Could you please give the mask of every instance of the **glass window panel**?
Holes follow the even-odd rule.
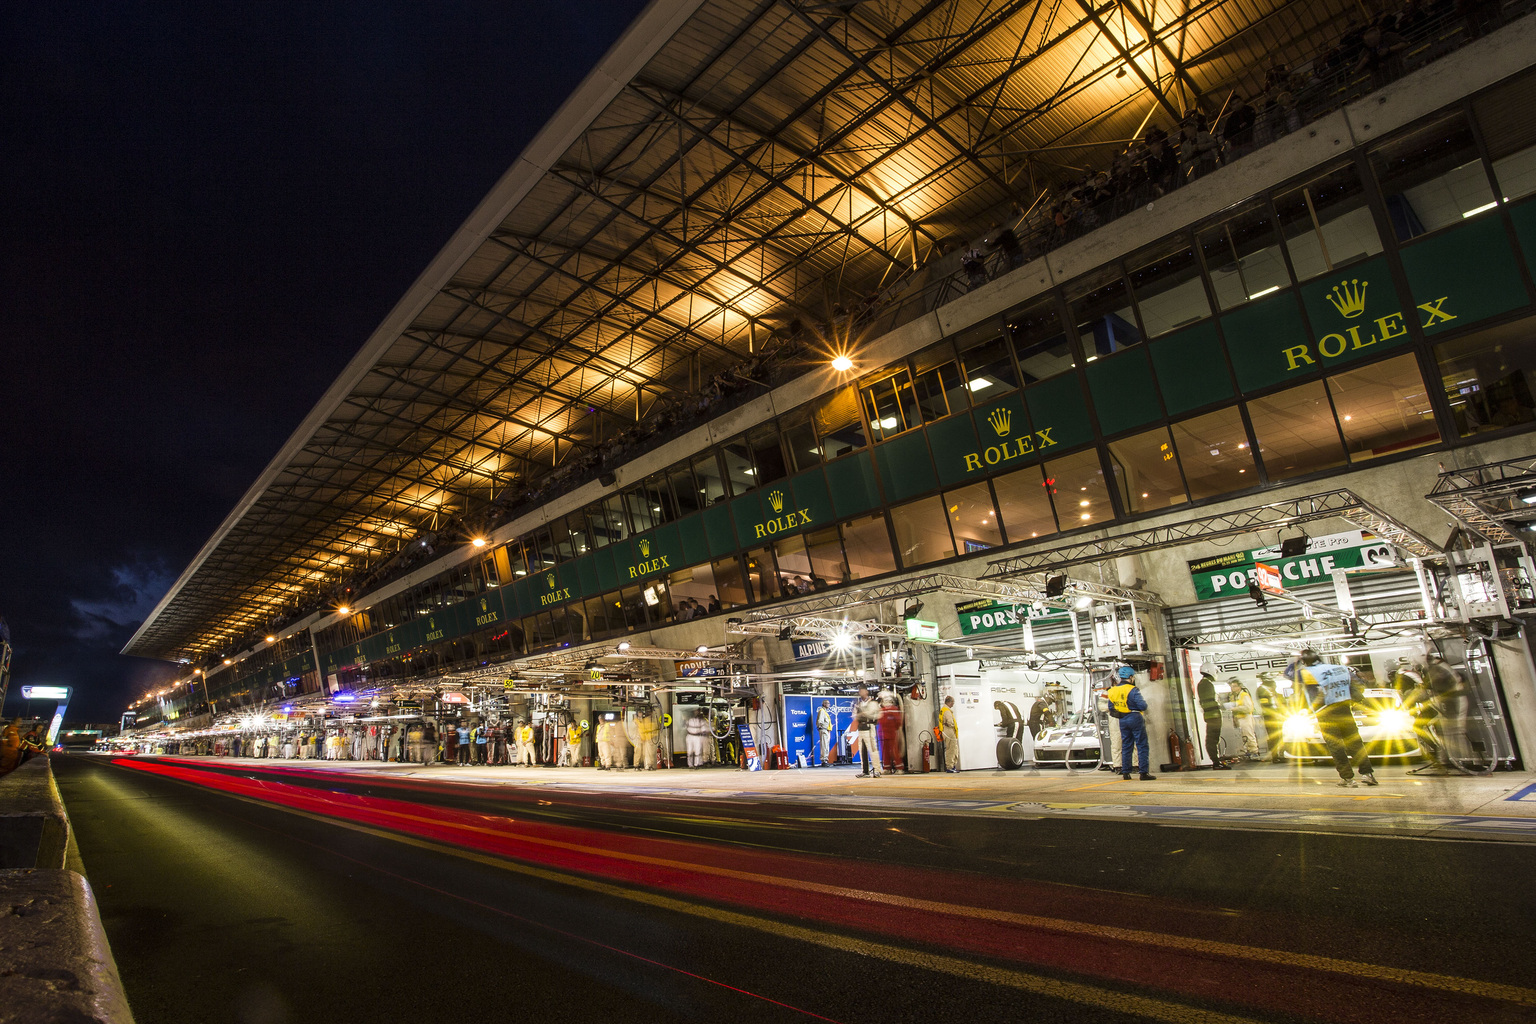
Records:
[[[1130,280],[1142,322],[1149,337],[1156,337],[1208,317],[1211,313],[1198,260],[1187,238],[1175,238],[1131,260]]]
[[[644,628],[648,622],[642,593],[640,586],[632,586],[624,588],[620,593],[619,602],[620,611],[625,628],[629,630]]]
[[[855,388],[850,386],[841,388],[819,401],[814,416],[816,431],[821,440],[821,453],[824,459],[833,459],[866,446],[866,439],[861,401]]]
[[[570,560],[576,553],[567,527],[563,518],[552,521],[548,526],[554,550],[558,560],[562,562]]]
[[[898,554],[904,567],[917,566],[954,557],[954,546],[950,534],[944,505],[937,495],[891,508],[891,518],[895,533]]]
[[[747,597],[745,577],[739,559],[733,556],[712,563],[711,568],[716,590],[722,609],[736,608],[747,603]]]
[[[587,553],[590,549],[590,542],[588,534],[586,518],[583,512],[579,511],[565,517],[566,528],[569,535],[573,558]]]
[[[777,584],[779,595],[786,597],[793,597],[813,592],[810,561],[803,535],[777,540],[773,546],[778,571]]]
[[[820,464],[822,460],[821,447],[817,440],[808,411],[799,413],[785,421],[782,425],[785,445],[797,470],[802,471]]]
[[[877,439],[889,438],[922,423],[916,404],[909,371],[903,370],[861,387],[870,435]]]
[[[613,494],[603,501],[603,522],[605,533],[610,543],[622,540],[630,536],[628,521],[623,505],[623,500],[621,494]],[[539,567],[533,566],[534,571]]]
[[[1273,218],[1266,203],[1258,202],[1217,224],[1202,229],[1196,236],[1220,309],[1226,310],[1279,290],[1290,283],[1277,238]]]
[[[537,560],[536,568],[541,569],[556,565],[556,560],[554,547],[550,531],[546,528],[536,531],[533,537],[533,553]]]
[[[1354,166],[1348,163],[1301,187],[1276,198],[1277,215],[1297,279],[1303,281],[1380,252],[1383,247],[1367,202],[1364,189]]]
[[[885,516],[879,513],[855,518],[840,524],[846,557],[840,576],[841,582],[846,583],[881,575],[893,571],[896,567]]]
[[[913,393],[923,421],[928,422],[939,420],[950,414],[967,408],[966,395],[967,391],[957,362],[949,361],[925,370],[919,370],[914,382]]]
[[[1076,282],[1067,288],[1067,297],[1080,342],[1089,360],[1108,355],[1141,342],[1142,338],[1131,303],[1129,290],[1118,267],[1108,267]]]
[[[1265,398],[1249,401],[1248,410],[1264,466],[1270,480],[1274,481],[1313,473],[1343,465],[1346,457],[1323,382],[1316,381]]]
[[[1502,197],[1508,202],[1536,192],[1536,119],[1531,116],[1536,106],[1536,74],[1528,74],[1493,90],[1474,102],[1474,112],[1484,138]]]
[[[648,477],[644,483],[644,490],[650,502],[650,508],[657,525],[675,521],[679,516],[665,473]]]
[[[632,529],[638,533],[652,528],[659,523],[651,500],[642,487],[637,487],[624,492],[625,504],[629,513]]]
[[[1384,194],[1388,216],[1399,242],[1453,224],[1494,206],[1494,199],[1466,117],[1457,113],[1372,151],[1370,160]]]
[[[706,496],[695,481],[691,467],[686,463],[680,463],[669,470],[668,477],[671,490],[678,512],[679,519],[700,510],[707,505]]]
[[[601,596],[586,599],[583,605],[588,635],[592,637],[604,636],[618,627],[610,625],[610,612],[613,608],[608,598]]]
[[[739,437],[728,442],[720,448],[720,454],[732,495],[742,495],[756,486],[754,478],[756,473],[745,438]]]
[[[755,470],[755,480],[757,485],[767,484],[784,478],[788,475],[788,469],[780,441],[779,432],[775,425],[769,424],[755,429],[749,433],[748,438]]]
[[[989,399],[998,394],[1018,387],[1018,379],[1008,341],[999,324],[989,322],[967,330],[956,338],[956,347],[959,352],[968,388],[981,400]]]
[[[999,512],[1009,543],[1014,544],[1055,533],[1057,528],[1042,466],[1035,465],[995,478],[992,482],[995,489]]]
[[[693,465],[693,472],[695,483],[701,498],[706,506],[722,501],[726,496],[724,479],[716,454],[711,451],[695,459]]]
[[[999,521],[990,490],[985,481],[944,493],[943,500],[959,555],[967,554],[999,546],[1003,543]]]
[[[914,395],[921,413],[925,421],[932,421],[967,408],[966,396],[968,389],[952,344],[946,340],[929,347],[912,358],[914,377]]]
[[[1109,445],[1111,467],[1124,510],[1131,513],[1153,511],[1188,502],[1171,436],[1164,427],[1150,431],[1114,442]]]
[[[1112,521],[1114,515],[1110,501],[1108,487],[1096,449],[1090,448],[1072,455],[1044,463],[1047,487],[1053,499],[1063,529],[1067,529]]]
[[[1327,384],[1351,460],[1357,463],[1440,442],[1427,389],[1424,384],[1414,355],[1406,354],[1389,360],[1328,377]]]
[[[1031,384],[1073,368],[1075,358],[1071,345],[1063,331],[1055,302],[1049,300],[1008,316],[1007,325],[1025,384]],[[997,392],[977,388],[977,382],[972,380],[967,383],[976,401],[984,401]]]
[[[804,538],[810,565],[810,580],[813,590],[820,590],[841,580],[843,570],[844,556],[842,545],[837,527],[831,526],[805,534]]]
[[[746,577],[750,599],[755,604],[779,599],[781,594],[777,584],[775,567],[770,550],[766,547],[748,549],[743,554],[746,571]]]
[[[1251,450],[1239,408],[1231,407],[1175,423],[1170,427],[1191,499],[1199,500],[1252,487],[1258,482]]]
[[[1444,388],[1461,437],[1536,422],[1536,318],[1529,318],[1482,331],[1472,336],[1436,346],[1435,351]]]
[[[703,617],[712,613],[710,609],[712,601],[717,602],[719,598],[714,569],[706,563],[672,573],[668,578],[669,586],[673,599],[676,618],[684,621]]]

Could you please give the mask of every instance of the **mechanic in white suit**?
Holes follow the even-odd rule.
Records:
[[[830,701],[824,699],[816,713],[816,726],[819,742],[820,766],[828,766],[831,762],[831,751],[835,722],[835,718],[830,706]]]
[[[689,768],[701,768],[707,761],[707,745],[712,735],[712,730],[704,709],[699,707],[686,723],[686,748]]]

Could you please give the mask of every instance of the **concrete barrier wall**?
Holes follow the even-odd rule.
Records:
[[[93,892],[81,871],[65,809],[53,778],[48,757],[36,757],[0,780],[0,969],[0,1015],[7,1024],[131,1024],[133,1019],[100,919]]]

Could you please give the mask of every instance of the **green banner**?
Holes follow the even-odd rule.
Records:
[[[1391,546],[1366,532],[1352,531],[1310,539],[1307,552],[1297,557],[1282,558],[1277,547],[1239,551],[1188,562],[1197,600],[1204,601],[1247,593],[1255,562],[1261,561],[1279,571],[1284,589],[1329,582],[1333,571],[1366,568],[1392,568],[1394,563]]]
[[[1044,615],[1029,614],[1026,606],[984,599],[956,603],[955,608],[962,635],[968,636],[1015,631],[1022,626],[1026,618],[1034,625],[1064,621],[1068,617],[1060,613]],[[1026,616],[1021,618],[1018,611],[1025,608]]]

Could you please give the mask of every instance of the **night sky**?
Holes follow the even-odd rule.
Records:
[[[8,714],[23,710],[17,687],[30,682],[75,685],[70,721],[114,721],[128,702],[174,669],[116,653],[362,343],[519,152],[644,6],[639,0],[565,2],[441,0],[430,4],[344,3],[151,4],[130,2],[10,4],[0,14],[0,224],[0,413],[4,439],[0,467],[0,612],[10,624],[15,652]]]

